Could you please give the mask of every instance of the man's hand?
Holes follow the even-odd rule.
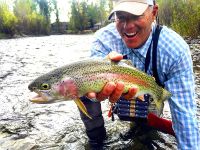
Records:
[[[124,90],[124,83],[122,82],[118,82],[116,83],[112,82],[108,82],[104,87],[101,92],[97,93],[91,92],[86,95],[89,99],[97,99],[98,101],[102,101],[108,98],[111,103],[114,103],[121,97],[122,93],[124,96],[124,98],[128,100],[129,99],[133,98],[137,92],[138,89],[134,87],[130,88],[128,92],[129,93],[124,94],[123,93]],[[113,61],[119,61],[123,59],[123,55],[120,54],[114,51],[113,51],[107,55],[107,58]]]

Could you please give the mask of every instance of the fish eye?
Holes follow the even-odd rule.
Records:
[[[45,83],[44,82],[41,86],[41,89],[44,90],[48,90],[49,88],[49,84]]]

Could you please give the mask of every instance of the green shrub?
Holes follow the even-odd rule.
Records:
[[[171,27],[176,31],[182,35],[184,36],[197,37],[199,34],[200,36],[200,5],[199,0],[158,0],[159,6],[159,20],[161,24],[165,24]]]
[[[14,14],[10,11],[7,4],[5,3],[0,3],[0,32],[7,34],[10,34],[12,36],[15,34],[16,30],[16,25],[18,20],[17,19]]]

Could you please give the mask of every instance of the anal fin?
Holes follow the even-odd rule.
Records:
[[[93,118],[88,114],[88,113],[86,108],[82,101],[80,99],[76,99],[74,100],[76,104],[81,111],[82,112],[88,117],[91,119]]]

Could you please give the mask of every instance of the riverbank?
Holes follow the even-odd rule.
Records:
[[[12,35],[1,33],[0,34],[0,40],[3,39],[14,39],[18,38],[31,37],[40,37],[44,36],[57,35],[81,35],[94,34],[96,30],[88,30],[78,31],[66,30],[61,33],[53,31],[48,35],[40,35],[28,34],[30,35],[22,34],[18,34]]]

